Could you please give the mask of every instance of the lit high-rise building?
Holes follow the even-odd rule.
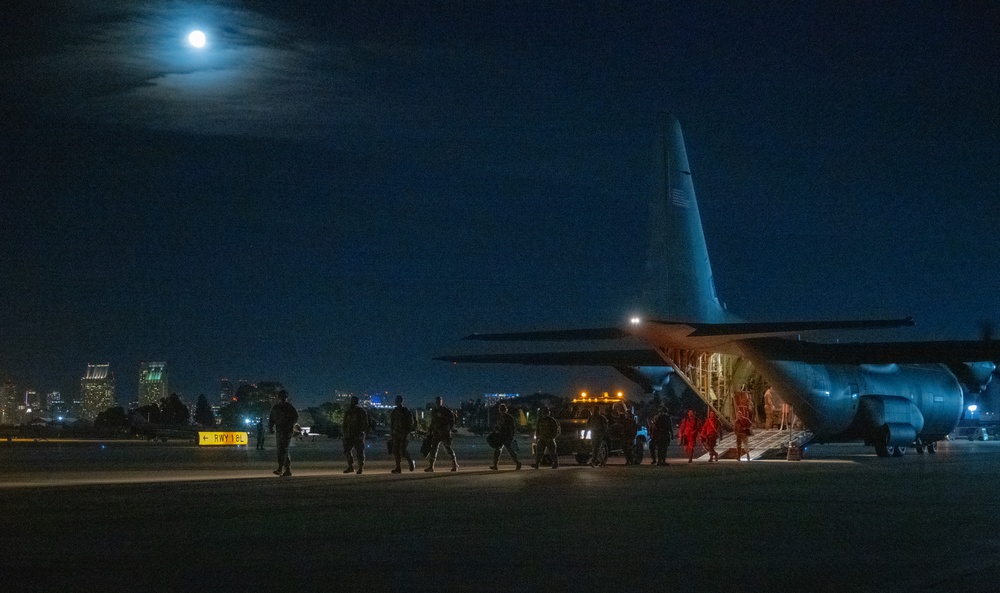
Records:
[[[168,389],[167,374],[164,362],[154,362],[146,363],[140,363],[140,372],[138,396],[138,402],[139,406],[155,405],[162,399],[166,399],[169,393]]]
[[[86,374],[81,380],[81,404],[78,416],[83,419],[92,420],[99,414],[115,406],[115,385],[114,376],[109,370],[109,364],[88,364]]]
[[[226,405],[232,402],[235,396],[235,390],[231,381],[227,378],[222,378],[220,381],[220,386],[219,401],[221,405]]]
[[[0,385],[0,424],[12,424],[16,423],[16,417],[18,401],[18,388],[13,382],[7,381]]]
[[[64,400],[60,391],[52,391],[46,394],[45,399],[46,408],[50,417],[55,418],[68,415],[68,408]]]

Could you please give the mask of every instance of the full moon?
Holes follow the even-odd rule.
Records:
[[[204,33],[200,30],[196,30],[189,33],[188,40],[191,45],[197,48],[200,48],[204,46],[206,42],[206,37]]]

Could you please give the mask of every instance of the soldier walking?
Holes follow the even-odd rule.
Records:
[[[278,402],[272,406],[269,416],[268,429],[270,433],[275,433],[276,437],[278,468],[273,473],[282,477],[291,476],[290,465],[290,457],[288,451],[294,425],[298,418],[297,412],[292,404],[288,402],[288,392],[282,389],[278,394]]]
[[[498,465],[499,459],[502,449],[506,448],[508,452],[515,464],[515,470],[521,470],[521,463],[518,458],[514,449],[513,444],[516,433],[516,424],[514,418],[507,411],[507,406],[501,402],[498,407],[498,416],[494,426],[494,429],[490,436],[492,441],[491,446],[493,446],[493,463],[490,467],[491,470],[498,471]]]
[[[662,410],[654,416],[651,426],[652,431],[651,438],[651,463],[660,466],[665,466],[669,464],[666,461],[667,450],[670,443],[673,438],[672,419],[667,410]]]
[[[446,452],[450,455],[452,462],[451,472],[458,470],[457,458],[452,447],[452,431],[454,424],[454,417],[450,409],[444,406],[441,396],[435,398],[435,405],[432,409],[429,431],[430,443],[430,450],[428,454],[429,465],[424,471],[433,473],[439,446],[443,444]]]
[[[592,445],[591,460],[590,465],[593,467],[603,467],[606,460],[606,456],[602,456],[601,453],[608,430],[608,421],[606,417],[600,413],[599,407],[594,407],[586,423],[586,429],[590,432]]]
[[[367,412],[359,406],[359,399],[353,395],[350,400],[350,405],[344,416],[342,424],[342,432],[344,452],[348,465],[343,473],[355,473],[355,454],[357,458],[357,465],[356,474],[362,475],[365,462],[365,437],[370,428],[370,420]]]
[[[390,472],[396,474],[401,473],[401,459],[406,458],[410,472],[415,469],[415,463],[408,451],[408,444],[411,433],[414,427],[414,418],[409,409],[403,406],[404,397],[396,396],[396,405],[390,416],[390,448],[394,457],[395,468]]]
[[[544,406],[539,409],[539,418],[536,423],[535,432],[536,445],[535,454],[535,462],[531,465],[535,469],[539,469],[541,463],[544,459],[546,454],[550,455],[551,463],[551,467],[555,470],[558,466],[558,460],[556,444],[556,439],[560,432],[560,428],[558,422],[550,416],[548,408]]]

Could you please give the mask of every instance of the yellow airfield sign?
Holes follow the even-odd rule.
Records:
[[[248,432],[201,432],[200,430],[198,441],[199,446],[220,446],[229,445],[246,446],[248,443]]]

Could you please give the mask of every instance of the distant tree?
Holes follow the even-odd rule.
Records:
[[[197,401],[194,417],[194,421],[201,426],[210,427],[215,426],[215,417],[206,397],[204,394],[200,394]]]
[[[98,414],[94,422],[94,428],[101,431],[120,432],[127,430],[131,425],[123,407],[117,406],[106,410]]]
[[[143,422],[151,424],[159,424],[161,417],[160,407],[154,403],[137,408],[133,413],[134,416],[138,416],[141,420],[139,423]]]
[[[190,419],[190,411],[187,407],[181,400],[179,394],[173,393],[167,398],[161,400],[161,423],[167,425],[181,425],[188,424]]]

